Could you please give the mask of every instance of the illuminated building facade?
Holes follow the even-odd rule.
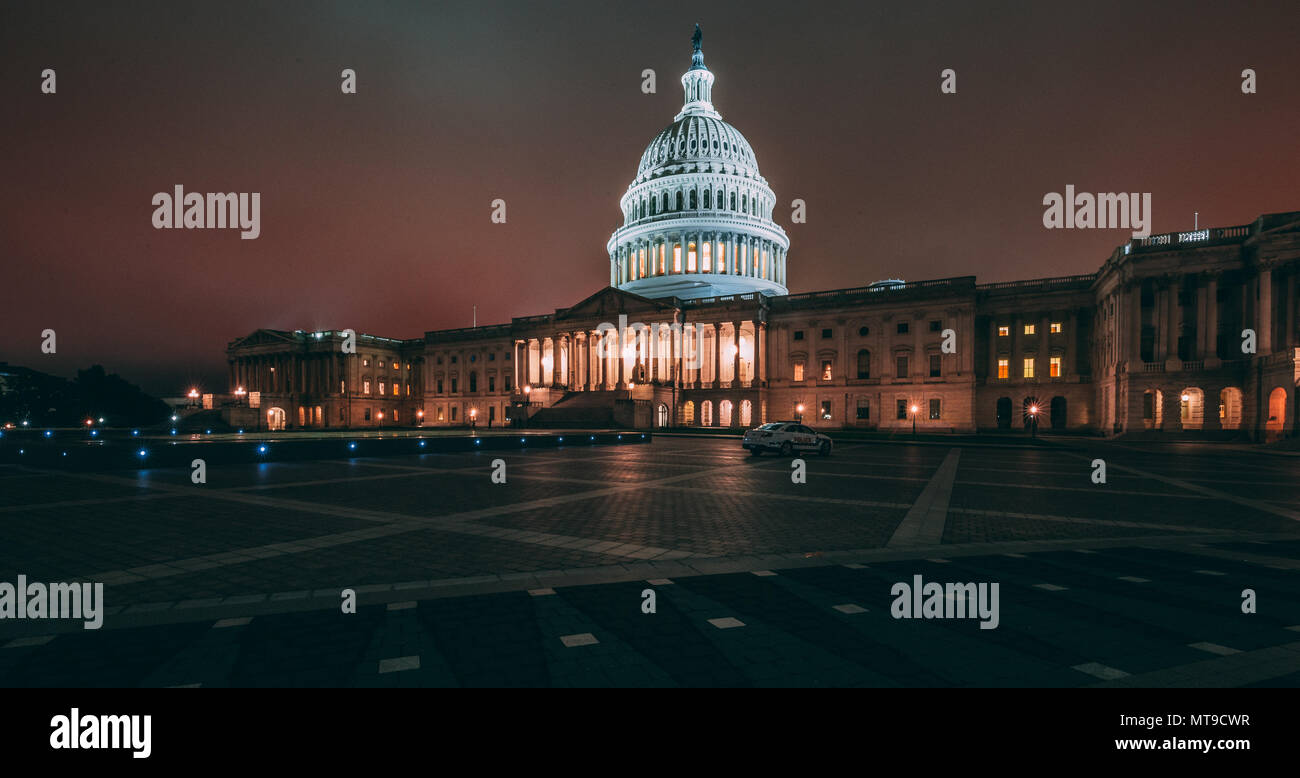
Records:
[[[1251,224],[1137,238],[1117,248],[1095,274],[979,285],[974,276],[792,294],[786,288],[788,238],[771,217],[776,202],[748,142],[716,113],[697,35],[681,113],[648,146],[622,203],[623,223],[609,239],[610,285],[572,306],[491,326],[429,332],[421,339],[401,340],[360,336],[354,354],[343,354],[339,333],[259,331],[230,344],[231,387],[253,392],[270,425],[294,428],[499,425],[747,428],[772,419],[802,418],[810,426],[939,432],[1037,428],[1094,434],[1155,433],[1268,439],[1294,434],[1300,369],[1297,280],[1300,275],[1300,212],[1262,215]]]

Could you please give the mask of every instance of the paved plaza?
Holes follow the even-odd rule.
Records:
[[[659,435],[650,444],[212,466],[205,484],[192,484],[189,469],[69,473],[8,466],[0,469],[0,581],[103,582],[106,606],[103,629],[84,630],[80,621],[0,621],[0,686],[1086,686],[1300,686],[1300,456],[1226,445],[1121,443],[1059,437],[1030,445],[989,440],[841,442],[831,458],[806,457],[806,483],[792,483],[790,458],[748,456],[734,439]],[[894,619],[892,586],[922,581],[999,584],[997,628],[981,629],[978,619]],[[342,612],[344,589],[356,592],[356,613]],[[1096,459],[1106,462],[1106,483],[1093,483]],[[1254,591],[1255,613],[1242,613],[1245,589]],[[504,484],[493,480],[497,457],[505,462]],[[655,612],[642,611],[651,590]]]

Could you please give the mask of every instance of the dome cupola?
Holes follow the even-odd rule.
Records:
[[[620,202],[625,222],[608,240],[612,285],[650,298],[676,296],[684,299],[756,292],[769,295],[786,294],[785,263],[789,241],[781,227],[771,219],[776,196],[760,174],[753,149],[741,133],[722,119],[712,102],[713,75],[704,64],[699,25],[695,28],[691,66],[681,77],[685,100],[673,123],[657,134],[644,151],[634,180]]]

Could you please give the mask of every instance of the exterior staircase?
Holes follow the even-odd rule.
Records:
[[[606,429],[619,427],[616,418],[616,403],[621,395],[625,398],[626,392],[621,393],[612,391],[585,391],[581,392],[567,392],[564,397],[552,405],[535,412],[528,420],[529,427],[563,428]]]

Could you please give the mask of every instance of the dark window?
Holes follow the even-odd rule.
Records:
[[[477,373],[471,372],[469,375],[469,391],[472,393],[477,391]]]
[[[489,352],[488,355],[488,361],[495,361],[496,357],[496,356],[495,352]]]
[[[897,402],[897,419],[902,420],[906,420],[908,417],[908,412],[907,401],[903,399],[899,399]]]
[[[799,341],[804,339],[804,330],[797,330],[793,332],[793,340]]]
[[[511,377],[508,375],[503,377],[503,383],[504,391],[509,392],[511,391]]]
[[[439,355],[436,359],[436,364],[440,364],[439,365],[443,364],[443,357]]]
[[[477,358],[477,354],[471,354],[469,360],[472,363],[476,362]]]
[[[458,361],[458,357],[454,355],[450,357],[450,363],[455,365]]]
[[[496,381],[495,376],[488,376],[488,392],[495,392],[496,390],[495,385]]]
[[[512,359],[512,355],[509,351],[504,354],[504,361],[511,361]]]
[[[444,390],[444,384],[442,379],[437,379],[437,393],[441,394]]]
[[[865,349],[858,351],[857,358],[857,379],[870,379],[870,352]]]
[[[930,332],[939,332],[941,329],[941,320],[933,320],[929,322],[929,326]]]
[[[941,377],[941,355],[930,355],[929,360],[929,371],[930,377]]]
[[[932,420],[938,420],[941,418],[940,413],[940,399],[931,399],[929,402],[929,418]]]
[[[458,378],[451,378],[451,393],[458,393]]]
[[[909,322],[899,322],[897,325],[897,334],[907,334],[909,331]]]
[[[822,339],[828,339],[832,338],[833,334],[833,330],[829,328],[825,328],[821,330],[821,335]]]
[[[865,326],[859,328],[858,332],[859,336],[866,337],[869,333],[869,328]]]
[[[900,356],[896,358],[896,377],[901,379],[908,377],[908,356]]]
[[[364,420],[368,421],[371,420],[371,408],[368,407],[364,409]]]

